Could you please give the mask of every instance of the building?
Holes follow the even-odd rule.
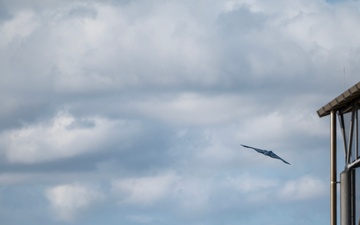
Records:
[[[360,92],[360,82],[359,82],[321,108],[317,112],[320,117],[330,116],[330,217],[330,225],[336,225],[337,221],[337,216],[340,215],[340,225],[356,225],[360,224],[360,165],[359,138],[360,134],[359,129]],[[343,137],[342,144],[344,152],[345,168],[341,172],[339,177],[340,181],[338,181],[337,162],[337,134]],[[340,188],[340,199],[337,198],[337,191],[338,183]],[[338,201],[340,205],[340,213],[337,212]],[[339,126],[336,124],[338,120]],[[339,128],[339,134],[337,128]]]

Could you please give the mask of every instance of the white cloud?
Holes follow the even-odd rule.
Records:
[[[115,90],[137,86],[150,85],[160,86],[175,85],[180,83],[199,82],[204,84],[215,83],[211,77],[214,72],[214,56],[210,52],[210,46],[205,42],[201,41],[205,34],[204,29],[182,4],[173,3],[165,4],[160,4],[155,7],[150,3],[143,3],[149,6],[144,10],[140,4],[130,4],[124,8],[94,2],[91,6],[96,13],[95,17],[66,17],[73,8],[65,6],[54,20],[52,16],[44,18],[51,20],[53,25],[45,28],[50,30],[49,38],[57,42],[56,46],[48,46],[55,52],[52,60],[57,72],[54,77],[54,86],[58,92],[81,92]],[[140,10],[141,14],[137,14]]]
[[[151,205],[170,196],[175,186],[179,179],[177,175],[173,173],[167,173],[159,175],[146,177],[124,179],[116,180],[112,182],[112,188],[113,192],[121,197],[120,203],[131,204],[145,205],[146,206]]]
[[[296,200],[302,200],[313,199],[317,198],[322,197],[328,194],[327,186],[321,179],[311,176],[304,176],[295,180],[291,180],[285,183],[283,187],[279,190],[278,194],[280,198],[287,201]]]
[[[212,183],[210,179],[206,177],[202,177],[184,176],[179,182],[174,190],[173,196],[177,203],[184,212],[192,214],[196,214],[200,212],[203,212],[209,209],[213,208],[213,205],[211,203],[211,196],[217,188],[217,183]]]
[[[284,119],[279,112],[269,112],[258,116],[254,116],[244,122],[244,126],[243,130],[246,130],[246,132],[240,131],[241,135],[244,140],[251,140],[251,138],[254,142],[261,136],[263,141],[269,140],[273,140],[277,139],[282,136],[286,132]]]
[[[319,46],[324,49],[329,50],[334,50],[342,48],[350,48],[359,43],[359,38],[360,32],[355,28],[360,26],[359,20],[359,15],[356,7],[340,6],[334,7],[324,4],[314,5],[310,7],[304,5],[305,9],[298,12],[298,14],[292,18],[290,18],[284,27],[289,35],[291,35],[292,40],[297,40],[299,44],[308,49],[310,47]],[[340,39],[344,41],[339,42]],[[331,33],[333,35],[327,35]]]
[[[216,138],[221,139],[218,134],[213,134],[210,132],[206,132],[209,133],[204,135],[205,137],[203,138],[208,138],[210,143],[206,143],[205,146],[200,147],[200,146],[194,151],[193,160],[202,162],[202,163],[216,167],[216,166],[229,164],[235,159],[239,156],[236,151],[234,151],[226,146],[226,145],[219,140],[216,140]],[[223,140],[221,141],[225,141],[227,140]]]
[[[351,1],[330,5],[324,0],[265,1],[261,0],[195,1],[112,1],[54,1],[9,0],[0,2],[0,35],[1,99],[3,103],[0,112],[1,127],[0,146],[7,162],[1,165],[0,183],[25,188],[28,183],[44,185],[57,179],[66,182],[93,179],[106,183],[112,180],[108,216],[119,218],[112,201],[119,201],[125,219],[138,223],[157,224],[156,215],[163,214],[180,223],[195,224],[193,220],[182,221],[185,209],[196,213],[203,209],[214,213],[198,215],[197,220],[209,224],[232,224],[231,218],[239,219],[239,208],[245,209],[241,213],[252,212],[250,207],[271,204],[272,210],[287,211],[294,201],[303,201],[296,207],[305,212],[314,208],[305,206],[308,199],[318,199],[327,191],[318,169],[313,176],[304,176],[301,171],[309,171],[314,167],[321,168],[326,159],[316,161],[310,151],[320,156],[326,153],[326,143],[321,142],[327,135],[327,121],[317,118],[315,110],[319,101],[330,100],[334,89],[342,89],[342,69],[346,64],[347,81],[356,81],[359,68],[359,2]],[[50,188],[45,192],[55,213],[64,220],[69,220],[101,199],[97,197],[98,191],[84,185],[69,184]],[[272,149],[294,166],[241,149],[240,143]],[[77,116],[62,112],[47,121],[49,109],[71,104]],[[137,122],[109,118],[133,118],[144,126],[141,140],[136,138],[141,128]],[[125,148],[136,140],[135,151],[115,152],[114,148]],[[48,168],[62,172],[55,176],[48,174]],[[293,224],[290,215],[279,223]],[[102,220],[102,215],[96,212],[90,219]],[[83,169],[83,173],[69,172],[73,167]],[[255,219],[241,224],[262,224]],[[78,157],[96,152],[96,157]],[[15,201],[3,204],[16,204],[17,196],[9,196]],[[240,219],[247,220],[255,214],[250,213]],[[293,173],[300,177],[286,181],[285,177],[293,177]],[[34,121],[36,117],[37,121],[21,125],[19,121]],[[58,164],[50,162],[60,159],[65,163]],[[268,212],[256,212],[260,217]],[[121,171],[121,178],[113,171]],[[331,94],[327,100],[324,93]],[[10,188],[1,193],[12,192]],[[303,223],[303,217],[297,223]]]
[[[270,189],[276,188],[280,184],[279,180],[272,179],[266,178],[261,178],[253,176],[252,176],[248,173],[244,173],[243,175],[236,177],[229,177],[226,179],[226,183],[229,187],[234,188],[242,192],[247,193],[256,192],[272,188]]]
[[[66,113],[58,113],[51,121],[45,122],[41,122],[34,124],[30,124],[19,129],[11,130],[5,132],[0,135],[0,140],[2,141],[7,159],[11,162],[29,163],[29,164],[57,159],[72,157],[82,154],[99,150],[111,142],[114,142],[116,139],[125,141],[119,146],[126,147],[126,143],[130,143],[129,139],[137,132],[139,128],[138,124],[125,121],[111,120],[99,117],[93,117],[82,119],[78,119]]]
[[[2,34],[0,38],[0,46],[6,46],[11,42],[15,40],[21,41],[31,35],[34,30],[40,25],[39,23],[40,21],[36,14],[31,11],[19,11],[14,18],[10,20],[5,22],[4,24],[0,25],[0,33]]]
[[[208,181],[194,177],[180,176],[173,172],[166,172],[156,175],[137,178],[120,179],[112,181],[112,190],[119,198],[119,204],[126,204],[135,205],[143,207],[148,207],[161,206],[163,201],[170,202],[172,203],[172,207],[181,209],[188,212],[202,210],[210,207],[208,204],[209,199],[212,188],[210,184],[206,184]]]
[[[319,119],[314,109],[310,109],[306,107],[302,108],[295,106],[288,108],[288,104],[293,104],[291,100],[288,101],[285,101],[284,106],[281,106],[277,109],[268,111],[261,114],[256,114],[248,115],[248,119],[241,122],[241,129],[237,129],[233,131],[235,138],[240,144],[259,145],[254,147],[271,149],[275,150],[276,148],[280,156],[281,155],[286,156],[286,154],[291,154],[290,150],[294,148],[294,137],[301,137],[305,139],[312,140],[316,137],[321,138],[325,137],[328,133],[328,129],[324,129],[324,121],[320,120]],[[287,150],[287,152],[282,154],[282,150]]]
[[[254,110],[250,105],[249,101],[240,96],[232,95],[209,96],[192,93],[183,93],[178,96],[147,100],[143,102],[138,102],[131,105],[132,108],[145,116],[151,117],[177,125],[209,125],[226,123],[242,116]]]
[[[78,184],[66,184],[53,187],[46,190],[46,196],[50,203],[51,208],[57,217],[62,220],[67,221],[71,221],[75,219],[77,215],[90,207],[94,204],[103,200],[104,196],[103,194],[94,188]]]

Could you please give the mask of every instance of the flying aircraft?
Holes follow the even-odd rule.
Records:
[[[245,145],[242,145],[243,147],[252,149],[258,152],[259,153],[263,154],[272,158],[278,159],[284,162],[285,163],[290,165],[290,163],[289,163],[271,151],[260,149]]]

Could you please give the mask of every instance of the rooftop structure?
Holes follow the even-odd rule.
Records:
[[[360,133],[359,126],[359,121],[358,117],[360,108],[360,82],[359,82],[331,101],[322,107],[317,112],[320,118],[329,115],[330,115],[330,217],[330,225],[337,225],[337,184],[340,183],[340,221],[341,225],[355,225],[360,224],[360,154],[359,149],[360,145],[359,140]],[[337,181],[337,132],[336,117],[338,117],[340,127],[343,139],[343,144],[345,160],[345,167],[340,176],[340,182]]]
[[[359,82],[353,86],[334,99],[324,106],[317,111],[319,117],[323,117],[329,115],[332,110],[338,111],[339,110],[344,110],[342,109],[347,108],[350,106],[355,102],[360,104],[360,82]]]

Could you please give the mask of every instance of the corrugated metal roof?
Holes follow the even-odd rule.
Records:
[[[321,117],[329,115],[332,110],[338,111],[347,108],[355,101],[360,101],[360,82],[359,82],[353,86],[340,95],[336,98],[321,108],[320,108],[317,112],[320,118]]]

